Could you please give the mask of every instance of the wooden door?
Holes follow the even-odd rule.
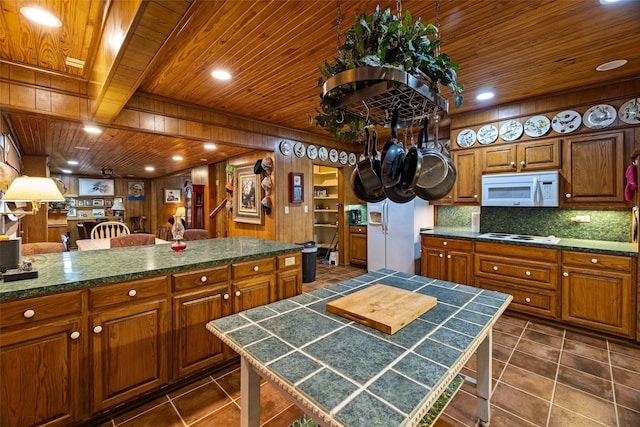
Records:
[[[474,282],[473,261],[473,254],[470,252],[457,251],[453,250],[449,250],[446,255],[447,271],[447,280],[451,282],[472,286]]]
[[[446,263],[445,251],[437,248],[422,246],[421,267],[421,275],[430,278],[442,280],[447,280]]]
[[[94,413],[113,406],[137,395],[158,388],[168,382],[167,356],[168,352],[169,318],[166,307],[166,299],[154,301],[126,304],[90,316],[91,340],[91,382],[93,389],[93,404],[92,409]]]
[[[350,233],[350,263],[354,265],[367,265],[367,235],[360,233]]]
[[[277,287],[276,296],[277,300],[288,298],[298,295],[302,292],[301,288],[302,282],[302,271],[299,269],[294,269],[292,270],[287,270],[277,273]]]
[[[0,334],[0,426],[29,426],[33,425],[62,426],[73,424],[81,417],[82,410],[80,397],[87,394],[81,387],[81,381],[83,377],[82,362],[83,346],[86,341],[79,317],[39,325],[35,327],[22,328]]]
[[[479,157],[479,150],[464,150],[453,152],[452,159],[457,169],[457,179],[453,189],[453,203],[468,204],[478,205],[480,202],[480,191],[481,173],[478,159]]]
[[[232,285],[232,295],[234,307],[234,312],[243,311],[270,303],[275,301],[275,275],[265,275],[261,276],[256,276],[243,281],[235,282]]]
[[[518,146],[518,155],[517,164],[519,171],[524,172],[542,170],[559,169],[561,166],[561,140],[547,140],[545,141],[520,143]]]
[[[482,173],[508,172],[515,172],[517,169],[517,144],[511,144],[509,145],[498,146],[482,149]]]

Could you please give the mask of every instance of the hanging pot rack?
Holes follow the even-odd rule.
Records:
[[[402,70],[386,67],[364,66],[340,72],[326,80],[322,88],[324,101],[333,107],[360,118],[373,125],[389,126],[391,119],[391,111],[398,108],[398,121],[400,127],[409,126],[412,121],[418,120],[438,112],[442,118],[448,114],[448,100],[439,93],[429,77],[425,75],[415,76]],[[345,85],[355,85],[356,91],[347,94],[337,100],[333,99],[330,95],[331,91]]]

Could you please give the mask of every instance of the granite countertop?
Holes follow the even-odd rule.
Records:
[[[442,227],[435,227],[435,228],[421,230],[421,234],[425,236],[444,237],[495,243],[540,247],[555,249],[581,251],[585,252],[638,257],[638,249],[637,245],[631,243],[608,241],[577,239],[560,238],[560,241],[556,244],[521,241],[508,241],[479,237],[485,232],[479,233],[471,232],[469,228]]]
[[[24,256],[22,260],[31,260],[39,275],[39,278],[5,282],[0,282],[0,301],[71,290],[89,286],[119,282],[186,270],[194,269],[299,251],[303,248],[298,245],[245,237],[233,237],[191,241],[187,242],[187,250],[178,254],[171,250],[169,245],[154,245],[87,251],[80,251]]]

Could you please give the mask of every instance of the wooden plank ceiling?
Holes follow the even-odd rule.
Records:
[[[109,126],[133,94],[138,91],[328,137],[327,133],[310,122],[319,101],[318,66],[336,55],[338,4],[341,10],[343,32],[353,24],[355,12],[370,12],[377,6],[397,11],[397,1],[344,0],[340,1],[280,0],[245,1],[167,0],[160,1],[80,0],[3,0],[0,15],[0,57],[3,62],[46,71],[54,75],[86,83],[93,105],[90,117],[106,125],[101,137],[89,136],[80,130],[81,124],[53,116],[37,116],[13,106],[3,107],[3,115],[26,155],[49,155],[52,172],[65,168],[66,159],[74,157],[81,162],[74,173],[97,174],[102,166],[112,168],[118,176],[160,177],[191,166],[216,162],[247,150],[227,145],[213,152],[205,150],[201,141],[162,136]],[[459,112],[572,89],[620,81],[640,75],[640,7],[637,0],[623,0],[618,4],[602,5],[599,0],[440,0],[440,26],[444,43],[442,49],[460,64],[459,81],[465,85],[465,100]],[[44,29],[24,19],[18,10],[25,5],[38,5],[56,14],[64,24],[58,29]],[[435,22],[436,1],[403,1],[400,6],[425,22]],[[188,160],[175,165],[167,157],[173,147],[189,148]],[[598,64],[626,58],[628,65],[608,72],[596,72]],[[212,80],[210,72],[219,67],[230,71],[234,78],[228,82]],[[476,93],[487,88],[497,92],[490,104],[481,104],[474,99]],[[82,70],[64,64],[67,56],[86,62]],[[149,175],[140,173],[142,164],[153,163],[157,170]],[[76,146],[87,146],[90,150],[78,158]],[[450,116],[454,119],[456,111],[450,106]]]

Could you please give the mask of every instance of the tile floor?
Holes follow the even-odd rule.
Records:
[[[517,426],[584,427],[607,426],[630,427],[640,426],[640,346],[627,345],[587,336],[503,314],[493,329],[493,363],[492,426]],[[115,417],[100,426],[190,426],[232,427],[239,426],[240,373],[238,365],[202,379],[124,414]],[[263,381],[261,392],[261,427],[286,427],[303,413],[269,384]],[[475,388],[471,382],[465,382],[435,426],[477,426]],[[316,281],[304,285],[304,291],[310,291],[363,274],[365,270],[346,266],[323,265],[318,263]],[[475,377],[475,357],[462,371],[471,378]]]

